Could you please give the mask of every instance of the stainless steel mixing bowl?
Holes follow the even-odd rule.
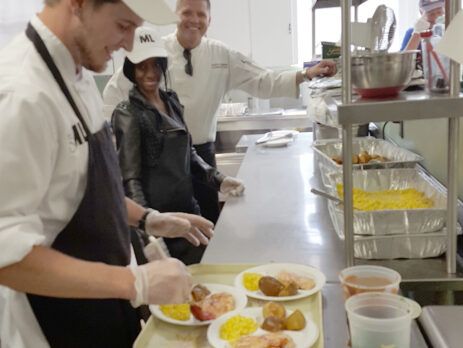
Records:
[[[380,53],[368,55],[356,56],[352,56],[352,83],[355,91],[364,97],[383,97],[395,95],[409,83],[415,68],[415,63],[416,55],[419,51],[415,50],[413,51],[407,51],[392,53]]]

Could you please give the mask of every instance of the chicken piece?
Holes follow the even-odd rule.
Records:
[[[231,294],[225,293],[216,293],[207,297],[201,301],[196,304],[200,306],[202,311],[210,313],[216,318],[225,313],[235,309],[235,302],[234,298]]]
[[[371,159],[371,158],[367,151],[363,151],[359,156],[359,162],[363,164],[368,163]]]
[[[283,270],[278,273],[278,274],[276,278],[285,286],[290,285],[288,284],[292,282],[297,285],[298,289],[306,290],[310,290],[315,287],[315,281],[311,278],[305,276],[301,276],[294,273],[288,272],[284,270]]]
[[[285,334],[281,333],[269,333],[258,336],[243,336],[238,339],[233,346],[233,348],[295,348],[295,344],[291,337]]]
[[[352,163],[354,164],[358,164],[360,163],[360,159],[358,155],[357,154],[353,154],[355,155],[352,155]]]
[[[338,164],[342,164],[342,159],[340,157],[334,156],[336,157],[332,157],[331,159]]]

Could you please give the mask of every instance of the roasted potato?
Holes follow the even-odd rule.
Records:
[[[198,302],[202,300],[206,297],[211,293],[206,287],[200,284],[197,285],[192,288],[191,293],[194,302]]]
[[[272,301],[267,303],[263,306],[262,311],[264,319],[271,316],[282,319],[283,321],[286,317],[286,311],[283,305],[282,305]]]
[[[261,327],[265,330],[268,331],[273,332],[277,332],[285,329],[285,320],[277,317],[270,316],[266,318],[265,319]]]
[[[276,279],[276,278],[269,276],[263,276],[259,281],[259,289],[267,296],[277,296],[284,287],[281,282]]]
[[[352,163],[355,164],[359,164],[360,162],[359,156],[356,154],[352,156]]]
[[[306,321],[304,316],[301,312],[300,310],[296,310],[286,319],[285,326],[287,330],[299,331],[300,330],[304,329],[306,325]]]

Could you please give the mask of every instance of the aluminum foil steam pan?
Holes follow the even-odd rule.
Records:
[[[408,258],[406,259],[436,257],[442,255],[447,249],[447,235],[445,227],[442,231],[431,233],[405,235],[379,236],[355,236],[354,241],[354,257],[364,259],[389,259]],[[458,226],[458,233],[461,233],[461,227]]]
[[[391,190],[413,188],[424,193],[426,197],[434,201],[434,208],[369,211],[354,210],[353,217],[353,229],[355,235],[371,235],[418,234],[443,230],[446,219],[446,208],[447,202],[445,192],[435,185],[434,181],[421,170],[413,168],[400,169],[360,170],[353,171],[353,187],[371,192],[386,190]],[[343,205],[329,201],[328,206],[330,215],[338,235],[343,239],[344,229],[344,218]],[[329,175],[330,185],[329,189],[332,194],[339,197],[335,188],[337,184],[342,184],[342,172],[334,172]]]
[[[399,147],[387,141],[370,137],[354,138],[352,144],[353,154],[359,154],[365,150],[371,155],[375,154],[390,159],[388,162],[372,162],[364,164],[353,164],[353,170],[366,169],[399,168],[413,168],[419,162],[423,160],[423,157],[405,149]],[[342,141],[338,139],[336,140],[326,139],[328,140],[318,140],[313,143],[312,147],[317,156],[320,169],[322,176],[322,180],[325,187],[329,186],[329,173],[336,171],[342,171],[342,165],[332,160],[332,157],[342,157]]]

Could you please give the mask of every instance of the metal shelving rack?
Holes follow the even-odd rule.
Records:
[[[316,10],[326,8],[339,7],[341,1],[337,0],[312,0],[312,57],[315,58],[315,53],[316,31]],[[368,0],[352,0],[352,4],[355,8],[355,22],[358,18],[358,6],[367,1]]]
[[[448,145],[447,229],[448,233],[448,245],[445,262],[441,259],[371,261],[357,260],[357,263],[372,263],[379,264],[396,269],[402,274],[404,287],[411,290],[418,288],[422,290],[433,290],[442,291],[463,290],[463,268],[457,261],[457,237],[456,233],[457,217],[457,176],[459,117],[463,116],[463,97],[460,93],[460,65],[452,61],[450,72],[450,94],[443,96],[430,96],[424,92],[411,92],[403,93],[397,98],[374,100],[366,100],[359,98],[352,99],[351,68],[351,28],[350,24],[352,0],[338,0],[342,13],[342,77],[343,81],[341,101],[329,97],[325,99],[329,111],[336,114],[339,123],[342,127],[344,198],[345,260],[346,266],[354,265],[353,205],[352,152],[352,125],[360,123],[439,118],[449,118]],[[453,19],[461,7],[461,0],[448,0],[450,5],[449,20]],[[444,302],[453,302],[453,291],[450,298],[446,295]]]

